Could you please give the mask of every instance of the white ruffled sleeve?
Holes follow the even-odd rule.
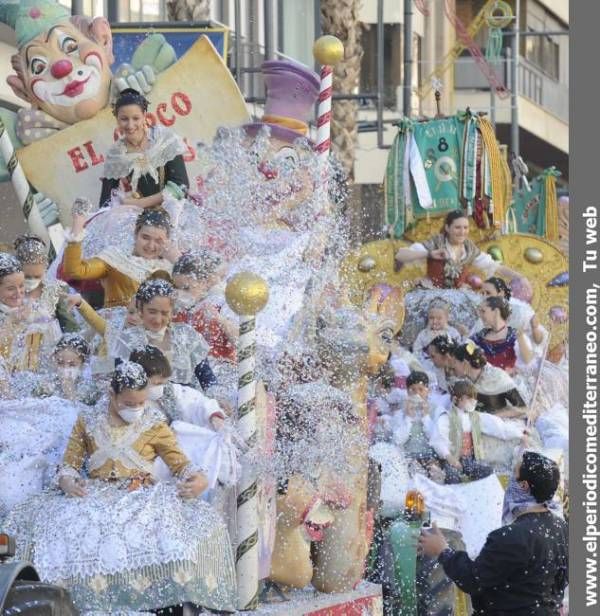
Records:
[[[522,422],[518,421],[504,420],[489,413],[479,413],[480,425],[482,433],[502,440],[507,440],[520,439],[523,435],[524,426]]]
[[[208,397],[198,390],[194,388],[173,383],[172,386],[175,399],[181,420],[201,427],[212,428],[210,421],[213,416],[225,417],[217,401]]]
[[[500,266],[500,263],[494,260],[487,252],[481,252],[473,261],[473,265],[477,268],[481,270],[489,277],[494,275],[494,274]]]
[[[438,417],[430,442],[431,446],[442,459],[446,459],[450,454],[450,430],[449,415],[444,413]]]

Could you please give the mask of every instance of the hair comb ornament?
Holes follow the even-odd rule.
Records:
[[[472,356],[475,352],[475,348],[476,350],[475,344],[471,342],[469,342],[464,346],[466,346],[466,350],[469,356]]]
[[[88,216],[92,212],[93,206],[90,200],[82,197],[79,197],[74,200],[72,207],[72,215]]]

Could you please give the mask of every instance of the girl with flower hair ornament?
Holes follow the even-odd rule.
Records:
[[[471,342],[453,348],[451,368],[457,378],[468,378],[474,385],[477,391],[478,409],[490,412],[500,417],[511,418],[523,418],[526,412],[525,403],[517,388],[515,381],[502,369],[489,364],[483,351]]]
[[[203,337],[188,324],[172,322],[176,295],[173,285],[166,280],[156,279],[143,282],[136,294],[136,302],[142,324],[121,330],[113,348],[108,350],[111,356],[126,360],[134,350],[150,345],[154,346],[162,351],[169,361],[173,370],[172,381],[205,389],[216,382],[207,358],[209,347]]]

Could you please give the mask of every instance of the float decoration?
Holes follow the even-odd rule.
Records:
[[[530,183],[529,190],[525,187],[514,194],[514,201],[507,215],[507,226],[512,232],[527,233],[533,234],[551,241],[557,241],[559,237],[559,215],[556,188],[556,178],[562,174],[554,167],[550,167],[543,172]]]
[[[420,219],[440,216],[452,210],[463,209],[473,216],[478,226],[484,228],[503,222],[510,202],[510,172],[507,164],[501,153],[492,127],[488,120],[467,110],[454,116],[418,122],[407,119],[400,120],[398,133],[391,148],[385,175],[385,221],[391,237],[399,240]]]
[[[256,346],[255,315],[267,305],[269,295],[268,286],[262,278],[249,272],[241,272],[233,277],[228,283],[225,294],[228,305],[240,317],[238,348],[238,373],[237,424],[239,432],[247,447],[251,450],[257,446],[256,391],[255,360]],[[249,465],[244,465],[238,486],[237,505],[237,531],[236,566],[238,593],[238,608],[244,610],[255,610],[258,605],[258,577],[259,567],[258,544],[258,512],[257,505],[258,483],[256,475]]]
[[[72,16],[64,6],[49,0],[29,0],[19,3],[4,3],[0,8],[1,19],[15,28],[20,50],[12,59],[15,74],[9,75],[8,80],[16,95],[31,105],[16,112],[0,108],[0,114],[28,184],[20,182],[17,192],[27,210],[31,230],[50,244],[47,228],[57,223],[57,218],[68,227],[70,223],[70,207],[75,198],[82,196],[98,203],[104,154],[113,142],[114,120],[109,104],[119,86],[128,86],[131,79],[152,89],[149,122],[173,128],[195,140],[210,141],[219,126],[238,126],[247,121],[249,116],[239,89],[223,60],[205,37],[201,37],[179,61],[163,35],[156,33],[148,35],[134,52],[127,79],[121,79],[124,67],[117,67],[113,76],[112,34],[109,23],[102,17],[91,19],[81,16]],[[201,171],[192,140],[186,158],[189,170],[196,175]],[[36,49],[36,67],[28,62],[25,51]],[[0,160],[0,179],[7,180],[10,176]],[[73,80],[73,71],[83,75],[84,80]],[[69,49],[58,49],[58,37]],[[39,164],[50,159],[55,163],[51,166]],[[26,199],[31,184],[33,199]],[[10,156],[10,151],[3,146],[4,154]],[[17,182],[18,174],[13,173],[13,182]],[[202,86],[206,83],[212,84],[209,90]],[[39,72],[39,77],[32,75],[33,70]]]

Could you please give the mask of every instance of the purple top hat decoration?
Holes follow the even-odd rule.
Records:
[[[304,136],[308,137],[308,121],[314,109],[319,93],[320,83],[319,76],[313,71],[301,65],[285,60],[265,61],[262,66],[262,72],[267,92],[263,121],[244,125],[244,130],[253,137],[265,124],[270,126],[272,136],[283,141],[292,143],[298,138]]]

